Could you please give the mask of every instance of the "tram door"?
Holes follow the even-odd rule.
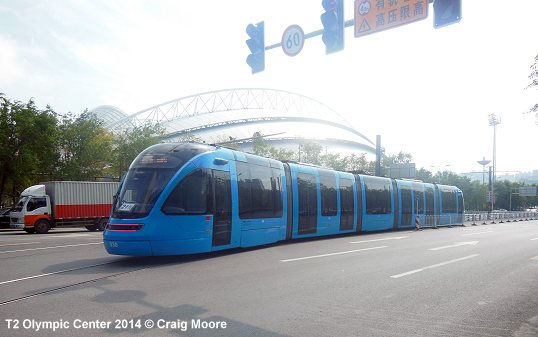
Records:
[[[229,172],[213,170],[214,202],[214,211],[213,234],[212,242],[213,246],[219,246],[231,244],[232,226],[231,188],[230,176]]]
[[[436,202],[435,213],[435,225],[437,225],[441,224],[440,220],[441,208],[442,204],[441,199],[441,193],[440,193],[438,185],[434,185],[434,194]]]
[[[316,233],[317,229],[317,197],[316,178],[314,175],[302,173],[297,173],[298,193],[298,234],[309,234]]]
[[[412,210],[413,206],[412,191],[409,187],[405,186],[401,186],[401,197],[402,209],[401,207],[402,212],[401,223],[402,226],[407,226],[412,224]]]

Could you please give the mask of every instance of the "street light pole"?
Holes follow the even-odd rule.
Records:
[[[492,212],[494,209],[494,204],[495,200],[494,193],[494,184],[496,180],[496,126],[501,123],[500,119],[497,118],[495,114],[490,114],[489,117],[489,126],[493,126],[494,130],[493,139],[493,164],[492,162],[493,167],[492,182],[491,186],[492,202]]]

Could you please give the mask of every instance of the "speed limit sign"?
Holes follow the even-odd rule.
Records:
[[[282,48],[285,54],[292,57],[297,55],[302,49],[304,45],[305,38],[303,29],[297,25],[291,25],[285,30],[282,36],[282,40],[281,42]]]

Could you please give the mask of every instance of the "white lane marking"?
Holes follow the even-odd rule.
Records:
[[[468,256],[456,259],[455,259],[440,263],[417,269],[407,272],[390,276],[392,278],[398,278],[406,276],[420,272],[430,269],[431,269],[443,266],[449,264],[462,261],[479,256],[479,254],[473,254]]]
[[[49,235],[47,234],[39,235],[39,239],[63,238],[84,237],[94,237],[103,236],[101,235],[103,234],[99,233],[97,235],[87,234],[75,234],[53,235]],[[9,239],[10,242],[15,241],[23,241],[34,240],[36,239],[35,235],[28,234],[28,236],[32,236],[32,238],[17,237],[5,236],[0,237],[0,238],[4,238]]]
[[[6,251],[0,251],[0,254],[9,253],[19,252],[32,251],[39,250],[54,249],[59,248],[74,247],[79,246],[92,245],[101,244],[103,243],[101,240],[100,242],[94,243],[77,244],[48,247],[35,248],[27,249],[14,250]]]
[[[534,256],[536,257],[531,258],[531,260],[538,260],[538,256]]]
[[[529,239],[532,241],[538,240],[538,238],[532,238],[534,239]]]
[[[466,236],[477,235],[482,234],[491,233],[494,231],[486,231],[482,232],[478,232],[474,233],[462,234],[462,236]]]
[[[66,234],[62,235],[48,235],[45,237],[56,238],[73,237],[77,237],[94,236],[91,234]]]
[[[406,238],[409,236],[402,236],[400,237],[392,237],[379,239],[375,239],[367,240],[358,241],[348,242],[351,243],[362,243],[375,242],[380,241],[393,240],[397,240]]]
[[[0,244],[0,247],[5,246],[12,246],[25,245],[34,244],[38,244],[41,242],[27,242],[25,243],[20,243],[4,244]]]
[[[102,263],[93,265],[85,266],[74,268],[49,273],[41,274],[36,275],[17,279],[6,281],[0,282],[0,285],[2,285],[21,281],[31,279],[47,276],[57,274],[73,271],[88,268],[104,265],[109,264],[111,263],[109,262],[105,263]]]
[[[377,249],[386,248],[389,246],[377,246],[379,247],[374,247],[347,251],[332,253],[325,254],[312,256],[303,257],[290,259],[280,260],[282,262],[289,262],[303,260],[317,258],[331,256],[345,254],[357,252],[372,250]]]
[[[469,242],[458,242],[454,244],[446,246],[438,247],[429,249],[429,250],[434,251],[436,251],[449,248],[457,247],[467,245],[475,245],[479,243],[479,241],[471,241]]]

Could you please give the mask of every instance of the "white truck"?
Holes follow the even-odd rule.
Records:
[[[114,196],[117,192],[120,182],[93,182],[71,181],[51,181],[28,187],[22,192],[19,200],[10,213],[10,227],[24,230],[29,233],[36,233],[40,234],[48,232],[51,228],[63,226],[69,227],[78,226],[85,226],[89,231],[104,230],[108,221]]]

